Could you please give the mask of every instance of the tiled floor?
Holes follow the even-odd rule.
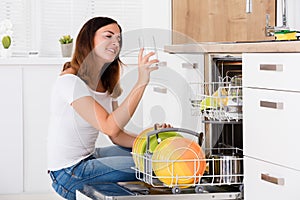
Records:
[[[55,193],[48,193],[44,194],[44,193],[42,194],[24,194],[4,195],[0,195],[0,200],[65,200],[57,194]]]

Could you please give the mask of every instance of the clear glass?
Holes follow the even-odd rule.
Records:
[[[155,65],[158,66],[165,66],[168,64],[164,61],[160,61],[159,58],[157,47],[156,41],[154,36],[153,35],[149,37],[141,36],[138,38],[139,42],[139,48],[144,48],[144,55],[149,54],[147,53],[153,52],[155,53],[154,58],[159,60],[159,62]]]

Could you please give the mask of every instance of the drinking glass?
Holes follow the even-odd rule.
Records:
[[[144,55],[149,54],[147,53],[154,52],[155,54],[155,59],[158,59],[159,61],[159,57],[157,47],[156,41],[154,36],[148,37],[141,36],[137,39],[139,39],[139,46],[140,48],[144,48]],[[165,66],[168,64],[164,61],[160,61],[154,66],[160,66],[158,67]]]

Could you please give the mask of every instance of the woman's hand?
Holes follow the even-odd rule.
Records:
[[[169,124],[164,123],[160,125],[162,126],[160,127],[165,128],[171,128],[173,127]]]
[[[150,79],[150,73],[153,71],[158,69],[158,67],[156,66],[151,66],[154,64],[159,62],[159,60],[155,59],[150,60],[150,57],[156,54],[153,52],[151,52],[145,55],[144,57],[143,52],[144,54],[144,48],[141,48],[138,57],[138,69],[139,73],[138,82],[139,84],[144,85],[148,84],[148,83]]]
[[[164,123],[160,124],[157,123],[154,125],[155,129],[169,128],[171,128],[173,127],[169,124]]]

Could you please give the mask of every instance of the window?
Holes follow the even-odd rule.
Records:
[[[17,52],[27,51],[30,46],[31,34],[32,27],[31,26],[30,12],[27,11],[30,10],[30,2],[27,0],[1,0],[0,5],[1,10],[0,15],[0,21],[3,21],[5,19],[9,19],[13,25],[12,44],[12,51]]]
[[[3,8],[0,14],[0,21],[6,19],[10,19],[13,25],[12,46],[12,50],[14,54],[28,55],[28,51],[33,50],[39,51],[40,56],[60,56],[60,48],[58,40],[62,35],[71,34],[74,38],[78,34],[79,30],[87,20],[95,16],[106,16],[114,18],[121,24],[123,31],[127,31],[140,28],[142,27],[142,21],[143,1],[139,0],[62,0],[45,0],[41,1],[35,0],[1,0],[0,5]]]
[[[86,1],[80,0],[50,0],[41,2],[41,30],[40,28],[41,42],[40,51],[41,55],[55,56],[60,54],[58,39],[61,35],[70,34],[76,36],[83,24],[89,19],[95,16],[106,16],[111,17],[118,21],[121,25],[126,23],[126,29],[124,30],[140,28],[142,24],[142,1],[138,0],[84,0]]]

